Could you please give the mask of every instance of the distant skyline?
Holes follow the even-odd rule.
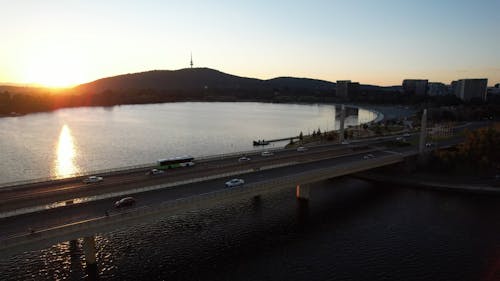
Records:
[[[282,76],[304,77],[332,81],[349,79],[363,84],[400,85],[403,79],[414,78],[446,83],[463,78],[487,78],[490,86],[500,81],[500,0],[463,1],[439,0],[407,1],[403,0],[305,1],[228,1],[194,0],[150,1],[110,0],[105,1],[27,0],[12,1],[0,0],[2,10],[0,36],[0,83],[37,84],[48,86],[70,86],[110,76],[153,70],[174,70],[190,67],[191,52],[195,67],[208,67],[239,76],[266,79]]]

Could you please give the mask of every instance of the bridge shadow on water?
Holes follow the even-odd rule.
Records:
[[[319,183],[311,186],[311,197],[309,201],[295,199],[295,193],[293,188],[271,194],[253,197],[227,205],[176,216],[172,219],[166,219],[166,223],[177,226],[173,232],[167,233],[162,231],[150,233],[148,240],[167,241],[161,245],[149,246],[145,243],[140,243],[147,251],[133,245],[125,247],[123,253],[127,257],[123,262],[128,265],[133,260],[139,261],[134,270],[114,271],[112,276],[122,280],[133,280],[140,276],[140,280],[157,280],[161,279],[178,280],[237,280],[249,261],[259,259],[264,255],[282,257],[286,261],[290,246],[300,244],[318,231],[325,231],[324,224],[330,227],[355,221],[357,216],[363,215],[376,205],[383,204],[384,199],[392,190],[376,188],[367,183],[350,179],[339,179]],[[263,276],[273,276],[272,267],[261,271],[241,274],[252,280],[259,280]],[[104,280],[111,277],[103,273]]]

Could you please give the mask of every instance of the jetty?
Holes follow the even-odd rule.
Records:
[[[299,139],[299,136],[295,136],[295,137],[282,138],[278,139],[264,140],[253,141],[253,145],[256,146],[261,146],[268,145],[273,142],[285,141],[290,140],[294,140]]]

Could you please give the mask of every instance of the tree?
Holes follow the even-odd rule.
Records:
[[[495,171],[500,169],[500,151],[498,148],[498,143],[500,143],[500,125],[494,127],[484,128],[473,131],[466,131],[465,133],[466,139],[455,151],[449,151],[437,152],[437,158],[445,165],[453,164],[456,168],[463,168],[466,170],[475,170],[481,172],[486,172],[489,170]]]

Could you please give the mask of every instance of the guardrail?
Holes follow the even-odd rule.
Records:
[[[145,164],[141,164],[108,169],[89,171],[84,172],[80,173],[75,173],[63,178],[57,177],[46,177],[12,182],[0,183],[0,188],[5,187],[12,187],[24,185],[28,184],[39,183],[41,184],[51,182],[55,182],[59,181],[61,182],[74,180],[76,178],[80,177],[84,177],[92,175],[101,175],[105,176],[112,173],[121,172],[125,173],[140,169],[148,169],[153,168],[157,165],[154,163],[149,163]],[[195,160],[200,162],[204,162],[216,160],[221,160],[226,158],[237,157],[237,156],[254,154],[263,152],[264,151],[272,151],[287,150],[283,148],[278,147],[276,148],[262,149],[258,149],[246,151],[242,151],[215,155],[196,156]]]
[[[34,179],[25,180],[12,182],[0,183],[0,188],[5,187],[14,187],[29,184],[39,183],[41,184],[51,182],[56,182],[60,181],[61,182],[74,180],[75,178],[88,176],[97,174],[102,175],[108,175],[112,173],[120,172],[128,172],[139,169],[144,169],[153,167],[155,165],[152,163],[150,164],[144,164],[122,167],[116,168],[91,171],[79,173],[75,173],[63,178],[57,177],[46,177]]]

